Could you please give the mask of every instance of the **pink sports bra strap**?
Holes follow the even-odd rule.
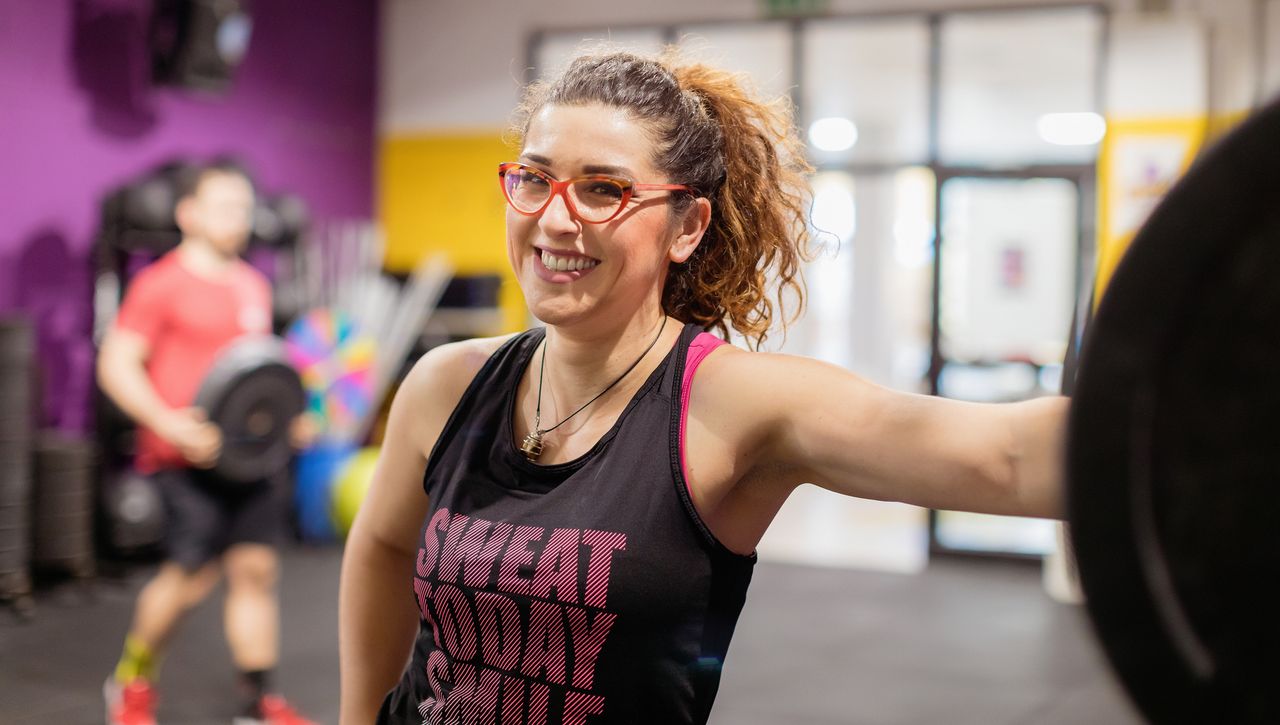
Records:
[[[695,371],[702,361],[713,351],[720,346],[728,343],[710,333],[702,332],[696,336],[690,344],[683,373],[680,400],[680,427],[679,450],[682,475],[688,487],[688,479],[685,453],[686,427],[691,387]]]

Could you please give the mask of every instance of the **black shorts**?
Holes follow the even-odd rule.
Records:
[[[212,473],[197,469],[172,469],[153,474],[166,512],[166,557],[191,572],[218,557],[235,543],[256,543],[277,547],[284,541],[289,525],[288,488],[275,480],[249,484],[225,482]]]

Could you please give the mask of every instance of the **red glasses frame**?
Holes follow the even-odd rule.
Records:
[[[556,196],[561,195],[572,215],[585,223],[596,224],[606,223],[617,217],[624,210],[634,191],[661,190],[695,192],[690,186],[675,184],[657,184],[637,183],[625,177],[602,174],[591,174],[559,180],[536,168],[519,162],[504,162],[499,164],[498,172],[500,184],[504,197],[513,210],[525,216],[535,216],[541,214]],[[585,219],[579,212],[568,189],[576,182],[592,180],[608,181],[618,184],[623,193],[617,209],[607,218],[600,220]],[[539,208],[533,211],[526,211],[519,208],[511,198],[504,178],[511,171],[518,171],[531,173],[545,180],[552,191]]]

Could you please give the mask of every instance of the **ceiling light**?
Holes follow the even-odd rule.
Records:
[[[1106,126],[1105,120],[1099,115],[1091,112],[1074,112],[1072,113],[1051,113],[1042,115],[1038,120],[1037,126],[1040,137],[1046,142],[1057,145],[1092,145],[1098,143],[1105,136]]]
[[[854,123],[848,119],[840,117],[830,117],[814,120],[809,129],[809,140],[817,148],[824,151],[843,151],[853,147],[858,138],[858,132]]]

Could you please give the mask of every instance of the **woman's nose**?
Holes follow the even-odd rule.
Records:
[[[579,230],[578,222],[571,209],[565,193],[557,193],[552,197],[547,206],[540,215],[539,224],[548,235],[572,233],[576,235]]]

